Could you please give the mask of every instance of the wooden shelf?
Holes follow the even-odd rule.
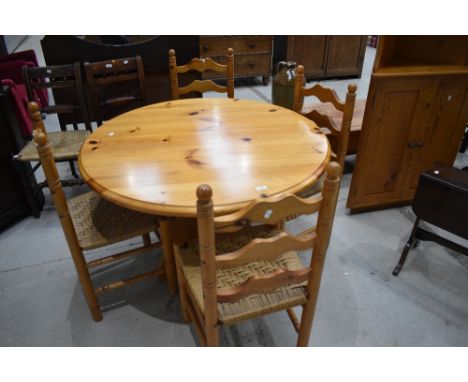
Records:
[[[392,65],[381,67],[374,71],[374,74],[378,76],[395,75],[419,75],[460,74],[464,74],[468,73],[468,66],[454,65],[434,65],[414,64],[409,65]]]

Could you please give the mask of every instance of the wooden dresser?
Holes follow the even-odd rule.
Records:
[[[347,202],[347,207],[354,211],[371,208],[377,208],[408,203],[413,199],[421,172],[429,168],[436,162],[452,165],[457,154],[468,118],[468,36],[382,36],[379,42],[365,110],[355,167]]]
[[[234,58],[235,66],[234,72],[236,78],[262,76],[264,85],[268,84],[271,73],[272,65],[272,36],[200,36],[199,40],[200,58],[209,57],[216,61],[224,64],[226,60],[226,50],[230,47],[234,49],[235,60]],[[203,79],[221,78],[219,74],[212,72],[203,73]]]

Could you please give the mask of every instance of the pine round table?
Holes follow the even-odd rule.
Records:
[[[249,100],[217,98],[198,98],[164,102],[150,105],[125,113],[106,122],[88,137],[81,148],[78,161],[81,175],[89,186],[107,200],[123,207],[164,217],[176,217],[180,219],[161,219],[161,236],[164,252],[172,252],[172,242],[185,217],[194,222],[196,215],[196,189],[199,184],[206,183],[212,187],[215,214],[224,214],[238,210],[256,198],[301,191],[312,184],[321,176],[330,158],[330,146],[326,137],[313,122],[298,113],[272,104]]]

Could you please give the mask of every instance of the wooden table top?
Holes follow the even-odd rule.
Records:
[[[312,184],[322,174],[330,156],[330,147],[326,137],[313,122],[293,111],[271,104],[248,100],[211,98],[170,101],[146,106],[121,115],[105,123],[91,134],[82,146],[79,157],[79,166],[81,174],[90,187],[107,199],[121,206],[144,212],[166,216],[196,217],[196,187],[203,182],[212,186],[216,215],[236,211],[255,198],[280,194],[288,191],[297,192]]]

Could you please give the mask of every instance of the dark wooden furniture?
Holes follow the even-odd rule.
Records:
[[[275,62],[279,61],[282,55],[287,60],[294,61],[304,66],[305,70],[305,76],[306,80],[317,79],[351,77],[360,77],[361,75],[366,45],[367,40],[367,36],[357,36],[348,35],[344,36],[287,36],[287,38],[279,38],[278,44],[275,44],[275,49],[279,49],[275,54]]]
[[[413,199],[420,173],[435,162],[452,165],[457,154],[468,118],[468,36],[382,36],[379,41],[363,122],[355,167],[346,206],[353,211],[370,208],[377,208],[408,203]]]
[[[468,256],[468,248],[460,245],[418,226],[421,220],[425,221],[463,238],[468,240],[468,171],[461,170],[448,166],[440,164],[436,164],[431,170],[424,171],[421,175],[415,196],[411,207],[416,215],[416,220],[409,239],[406,244],[400,259],[393,272],[393,276],[397,276],[404,264],[407,256],[410,249],[418,244],[419,240],[436,242],[462,254]]]
[[[89,107],[99,127],[102,124],[104,116],[108,119],[147,104],[144,68],[142,60],[140,56],[136,56],[89,63],[89,62],[84,63],[85,72],[90,96],[89,103]]]
[[[12,160],[12,158],[26,143],[22,137],[11,100],[8,87],[0,86],[0,177],[1,181],[0,194],[0,229],[4,228],[21,218],[31,214],[39,218],[44,201],[44,196],[41,190],[37,188],[37,184],[34,175],[28,176],[32,169],[30,163],[24,163]]]
[[[234,56],[232,48],[228,48],[226,54],[226,64],[222,65],[209,58],[193,58],[189,63],[177,67],[176,54],[173,49],[169,50],[169,69],[171,81],[171,89],[172,99],[179,99],[181,95],[186,95],[194,92],[198,93],[202,93],[206,91],[213,91],[221,93],[227,93],[228,98],[234,98]],[[178,75],[187,73],[191,71],[196,71],[202,73],[214,73],[226,76],[227,82],[227,86],[223,86],[216,83],[211,80],[196,80],[189,84],[183,87],[179,87]]]
[[[290,194],[268,198],[260,198],[239,211],[229,215],[215,217],[211,186],[204,184],[197,188],[197,207],[198,239],[175,247],[181,307],[185,320],[192,321],[202,345],[219,346],[219,326],[232,324],[285,309],[298,335],[297,346],[308,346],[320,285],[320,281],[333,223],[340,181],[340,166],[333,162],[328,164],[323,195],[304,200]],[[288,214],[309,214],[318,212],[317,225],[294,236],[278,226]],[[304,266],[296,251],[313,249],[310,264]],[[297,319],[293,307],[302,307],[301,321]]]
[[[74,163],[78,156],[78,152],[86,137],[92,130],[85,99],[82,82],[80,64],[75,62],[74,64],[66,65],[39,67],[30,67],[24,66],[22,71],[25,84],[30,102],[35,101],[33,90],[44,89],[60,89],[62,95],[66,95],[66,102],[59,102],[54,99],[54,104],[49,104],[41,107],[41,113],[48,115],[52,114],[63,115],[67,115],[66,121],[73,125],[73,130],[67,130],[67,123],[59,118],[61,131],[49,133],[49,139],[53,148],[53,157],[56,162],[68,161],[73,175],[78,178],[75,168]],[[15,159],[25,162],[38,162],[33,169],[35,171],[40,166],[38,154],[34,142],[30,141],[18,154]],[[74,121],[83,121],[86,129],[78,129],[78,123]],[[80,182],[69,182],[65,185],[73,185],[80,184]],[[69,116],[75,116],[75,119]]]
[[[167,53],[169,49],[175,49],[178,53],[178,61],[183,62],[188,62],[194,57],[199,57],[199,36],[186,36],[182,35],[172,36],[155,36],[140,42],[118,45],[113,45],[90,41],[74,36],[55,36],[47,35],[41,41],[42,50],[47,65],[56,65],[69,64],[75,62],[94,62],[129,57],[141,56],[144,67],[146,87],[147,103],[154,103],[164,101],[171,98]],[[193,72],[186,75],[184,80],[192,81],[201,77],[199,73]],[[63,96],[60,89],[55,89],[53,93],[56,100]],[[85,84],[85,94],[89,96],[87,84]],[[102,118],[106,121],[110,117],[103,114]],[[90,120],[96,120],[95,116],[91,113]],[[61,121],[67,117],[63,115],[59,117]]]
[[[264,85],[268,84],[272,68],[272,51],[273,47],[272,36],[200,36],[199,41],[199,57],[204,58],[209,57],[222,64],[226,64],[226,58],[225,53],[228,48],[232,48],[236,54],[234,66],[235,78],[262,76]],[[207,72],[202,75],[202,79],[223,78],[227,78],[219,73]]]

